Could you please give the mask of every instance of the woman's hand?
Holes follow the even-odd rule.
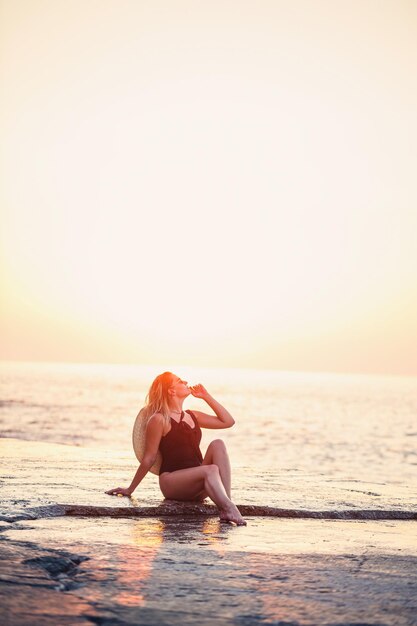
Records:
[[[131,491],[128,489],[119,487],[117,488],[111,489],[105,492],[106,494],[111,495],[116,495],[120,494],[124,496],[131,496]]]
[[[194,397],[206,400],[210,397],[210,395],[202,384],[196,384],[198,385],[190,386],[189,388],[191,392],[191,393]]]

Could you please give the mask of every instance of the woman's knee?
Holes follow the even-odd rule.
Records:
[[[221,439],[216,439],[211,442],[209,447],[213,450],[221,451],[226,452],[226,446],[223,440]]]
[[[213,464],[209,464],[204,466],[203,465],[206,478],[208,478],[212,479],[219,475],[219,468],[217,465]]]

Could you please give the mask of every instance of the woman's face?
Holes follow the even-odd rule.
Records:
[[[191,391],[189,390],[187,381],[183,380],[177,376],[173,374],[173,381],[171,384],[171,390],[173,390],[174,391],[176,396],[180,398],[184,398],[190,395]]]

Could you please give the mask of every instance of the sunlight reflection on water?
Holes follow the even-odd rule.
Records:
[[[177,367],[172,369],[191,383],[202,382],[215,397],[230,410],[237,422],[231,430],[203,431],[202,449],[212,440],[220,436],[227,443],[233,464],[263,468],[288,469],[304,472],[373,480],[389,477],[391,483],[415,480],[417,461],[417,378],[284,372],[255,370],[209,369]],[[1,363],[1,434],[5,436],[86,446],[96,446],[131,453],[131,431],[136,414],[143,402],[150,383],[161,368],[149,366]],[[205,410],[206,405],[200,400],[191,397],[186,400],[186,408]]]

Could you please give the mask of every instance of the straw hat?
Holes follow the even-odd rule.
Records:
[[[132,437],[132,441],[135,454],[138,460],[142,462],[145,450],[146,430],[147,421],[141,413],[139,413],[135,421],[133,429]],[[152,466],[149,471],[159,476],[162,460],[162,455],[158,450],[156,461]]]

